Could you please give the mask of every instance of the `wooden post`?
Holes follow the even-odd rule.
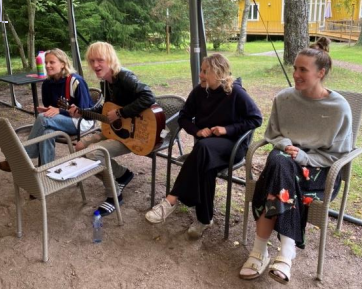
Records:
[[[351,19],[350,28],[349,43],[349,47],[351,44],[351,39],[352,33],[353,23],[354,9],[355,5],[353,2],[352,7]]]

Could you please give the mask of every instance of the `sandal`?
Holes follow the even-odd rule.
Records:
[[[285,285],[286,284],[290,281],[291,271],[291,267],[292,263],[291,260],[282,256],[277,256],[274,261],[269,267],[269,276],[278,282]],[[283,278],[278,275],[276,275],[274,271],[278,271],[286,276]]]
[[[113,198],[107,198],[99,207],[97,210],[99,211],[101,216],[104,217],[109,215],[113,213],[116,209],[115,205],[114,200]],[[118,199],[119,205],[122,205],[123,201],[123,199],[122,194],[118,196]]]
[[[244,264],[239,274],[239,277],[242,279],[249,280],[254,279],[260,276],[266,269],[270,261],[270,257],[261,255],[260,253],[252,252],[251,252],[248,259]],[[241,271],[244,269],[250,269],[254,271],[256,272],[253,274],[242,274]]]

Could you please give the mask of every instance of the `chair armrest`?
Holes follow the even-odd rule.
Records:
[[[182,129],[181,127],[177,127],[177,128],[171,136],[170,139],[168,149],[168,156],[171,157],[172,155],[172,151],[173,145],[179,133]]]
[[[259,141],[251,144],[248,149],[246,157],[246,179],[247,181],[253,179],[252,170],[252,159],[257,149],[269,143],[264,139],[263,139]]]
[[[23,132],[24,130],[26,131],[30,131],[32,129],[33,125],[34,124],[29,124],[27,125],[26,125],[19,127],[15,129],[14,130],[16,134]]]
[[[110,160],[109,152],[103,147],[96,145],[89,148],[87,148],[63,157],[51,162],[36,168],[34,169],[38,172],[42,172],[47,170],[51,168],[71,160],[86,155],[86,154],[96,150],[100,150],[104,153],[106,161],[106,165],[109,170],[110,166],[110,163],[109,158]]]
[[[241,136],[239,137],[232,150],[232,152],[229,160],[228,175],[231,176],[231,172],[232,172],[235,161],[235,158],[238,151],[241,145],[249,135],[253,134],[254,130],[255,129],[253,129],[246,132]]]
[[[178,118],[179,114],[179,112],[176,113],[167,119],[165,122],[166,125],[177,118]]]
[[[324,207],[328,207],[331,200],[331,198],[335,181],[339,173],[344,166],[352,161],[361,154],[362,154],[362,149],[360,148],[356,148],[350,152],[346,155],[332,164],[328,173],[326,180],[326,185],[324,193]]]
[[[41,142],[50,138],[54,138],[55,137],[60,136],[64,137],[67,141],[68,146],[69,150],[71,153],[74,152],[73,146],[69,135],[66,133],[62,131],[57,131],[37,137],[26,141],[22,142],[23,146],[27,146],[35,144]]]

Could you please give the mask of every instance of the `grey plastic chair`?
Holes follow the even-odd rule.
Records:
[[[166,129],[169,131],[167,135],[164,139],[162,144],[151,152],[148,157],[152,158],[152,170],[151,193],[151,207],[153,207],[155,202],[155,194],[156,172],[156,166],[157,156],[166,158],[169,156],[161,151],[168,149],[170,144],[172,146],[177,143],[180,155],[184,154],[183,153],[182,146],[178,134],[174,135],[174,134],[178,127],[178,123],[177,121],[179,112],[183,107],[185,103],[185,99],[183,97],[175,95],[163,95],[156,97],[156,101],[163,110],[165,114],[166,118]]]
[[[352,111],[353,121],[353,145],[354,149],[348,154],[334,163],[331,167],[326,180],[326,185],[324,193],[324,200],[320,201],[313,201],[309,207],[308,216],[308,222],[320,228],[320,238],[318,262],[317,275],[318,280],[322,281],[327,230],[328,228],[328,213],[330,205],[330,201],[336,177],[341,172],[344,187],[337,226],[336,230],[339,231],[341,227],[347,199],[348,195],[351,172],[352,161],[362,153],[362,149],[355,147],[356,141],[360,126],[362,107],[362,94],[353,92],[339,91],[340,94],[346,98],[350,105]],[[247,232],[249,209],[254,193],[256,181],[253,177],[252,171],[253,157],[257,149],[267,144],[266,140],[261,140],[251,145],[249,148],[246,159],[246,187],[243,232],[243,244],[247,245]]]
[[[22,237],[22,222],[21,203],[19,189],[22,188],[40,201],[42,208],[43,234],[43,260],[45,263],[48,259],[48,229],[47,220],[46,197],[72,185],[79,184],[84,203],[86,199],[81,181],[100,173],[103,173],[103,177],[106,182],[112,189],[114,198],[117,198],[116,188],[114,184],[111,165],[108,151],[101,147],[97,146],[76,152],[74,150],[70,138],[66,133],[59,131],[52,133],[21,143],[16,133],[7,118],[0,118],[0,147],[8,162],[11,168],[13,177],[17,218],[17,236]],[[86,154],[95,150],[99,150],[103,152],[106,157],[106,166],[100,165],[80,175],[80,176],[63,181],[56,181],[46,176],[47,170],[58,165]],[[69,155],[42,166],[35,167],[25,150],[26,146],[37,143],[56,136],[61,136],[68,140]],[[119,225],[123,222],[120,209],[118,202],[116,202],[116,209]]]
[[[223,179],[227,181],[227,195],[226,202],[225,223],[224,238],[227,239],[229,235],[229,226],[231,206],[232,184],[235,183],[245,185],[245,179],[244,179],[233,174],[233,170],[234,171],[240,168],[245,165],[245,158],[235,164],[235,157],[242,143],[249,137],[251,143],[254,131],[255,130],[249,130],[241,136],[239,138],[235,144],[232,151],[229,161],[228,167],[218,173],[217,177]],[[177,127],[171,139],[168,152],[167,171],[166,191],[166,195],[170,193],[171,179],[171,165],[174,164],[180,166],[182,166],[188,155],[189,154],[185,154],[177,158],[172,157],[172,145],[176,138],[179,134],[181,128]]]

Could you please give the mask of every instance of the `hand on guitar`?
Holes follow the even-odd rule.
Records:
[[[81,117],[81,114],[79,114],[78,109],[78,107],[74,105],[71,105],[68,109],[68,111],[71,117],[77,118]]]
[[[109,121],[109,123],[113,123],[115,121],[119,119],[119,115],[118,117],[117,112],[118,109],[113,109],[109,111],[108,111],[106,115]]]
[[[40,113],[43,113],[45,117],[53,117],[58,114],[59,114],[59,108],[54,107],[50,106],[48,107],[37,107],[37,111]]]

